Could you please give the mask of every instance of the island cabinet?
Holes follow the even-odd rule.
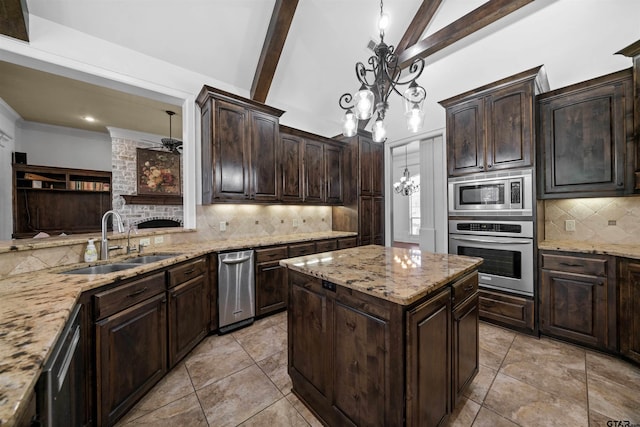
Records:
[[[448,165],[448,176],[454,176],[512,168],[532,167],[534,163],[535,119],[534,103],[535,95],[548,89],[545,72],[540,66],[439,102],[446,110]]]
[[[168,357],[169,369],[173,367],[209,333],[210,313],[210,288],[208,280],[207,259],[203,257],[169,269],[167,273],[168,287]]]
[[[623,258],[619,260],[619,323],[620,353],[624,356],[640,364],[640,261]]]
[[[603,350],[616,351],[618,346],[616,327],[617,318],[616,259],[612,256],[550,251],[540,251],[540,333]]]
[[[126,411],[161,379],[167,371],[167,319],[165,273],[161,272],[94,294],[96,324],[95,322],[95,351],[97,399],[97,426],[113,425]]]
[[[634,153],[633,108],[633,92],[632,69],[618,72],[549,92],[538,97],[537,103],[540,114],[539,128],[538,179],[539,198],[599,197],[620,195],[632,192],[634,187],[632,162]]]
[[[237,201],[273,202],[280,199],[281,180],[279,118],[283,111],[205,85],[196,99],[201,109],[202,149],[202,199],[205,204],[214,202]]]
[[[445,424],[454,407],[454,398],[462,394],[477,372],[478,360],[478,342],[477,271],[446,280],[427,294],[403,303],[362,292],[351,287],[320,279],[316,275],[343,275],[344,280],[351,282],[349,275],[355,267],[332,273],[323,273],[335,270],[332,263],[351,263],[343,257],[334,258],[323,270],[307,273],[297,270],[290,260],[286,260],[289,287],[288,334],[288,369],[294,392],[327,426],[433,426]],[[454,303],[452,285],[460,281],[464,294],[458,303]],[[359,247],[347,250],[357,259]],[[369,276],[365,282],[376,288],[375,280]],[[380,246],[367,246],[365,250],[368,254]],[[322,263],[311,259],[310,268]]]

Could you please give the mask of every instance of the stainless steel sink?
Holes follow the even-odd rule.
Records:
[[[62,274],[106,274],[128,269],[135,268],[138,264],[126,263],[115,263],[109,264],[99,265],[81,268],[62,272]]]
[[[178,256],[181,254],[158,254],[154,255],[144,255],[129,259],[123,262],[134,264],[146,264]]]

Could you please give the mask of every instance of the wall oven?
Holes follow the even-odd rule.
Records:
[[[448,179],[448,186],[449,204],[448,208],[450,216],[494,216],[498,215],[511,216],[531,216],[533,203],[532,184],[532,169],[505,171],[477,174]]]
[[[483,258],[484,262],[479,268],[479,286],[506,291],[528,296],[533,296],[534,284],[534,269],[533,221],[494,221],[464,220],[449,220],[449,253]]]

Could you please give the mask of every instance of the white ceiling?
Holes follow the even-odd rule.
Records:
[[[503,19],[426,59],[427,66],[419,81],[427,91],[425,133],[440,130],[445,126],[443,109],[437,102],[463,92],[539,65],[544,65],[553,89],[632,66],[630,59],[613,53],[640,39],[640,0],[536,0]],[[275,0],[53,0],[27,0],[28,11],[32,17],[51,22],[78,32],[79,37],[96,38],[141,54],[171,69],[183,69],[186,76],[203,76],[182,84],[194,97],[203,84],[220,85],[248,97]],[[376,24],[379,7],[378,0],[300,0],[266,102],[286,111],[280,123],[328,136],[340,133],[341,112],[337,103],[340,94],[358,90],[354,69],[355,61],[365,61],[371,53],[365,48],[370,38],[377,41]],[[384,7],[392,20],[384,41],[397,44],[423,0],[386,0]],[[482,4],[484,0],[445,0],[425,34],[430,34]],[[387,120],[389,140],[394,141],[411,137],[403,124],[401,104],[397,98],[392,98]],[[47,46],[48,37],[55,41],[55,34],[37,31],[31,41],[35,46]],[[64,52],[64,46],[50,47],[59,55],[78,57],[80,52]],[[99,59],[101,63],[122,62],[127,58],[109,56]],[[166,133],[166,125],[155,133]],[[25,91],[24,98],[34,96]]]

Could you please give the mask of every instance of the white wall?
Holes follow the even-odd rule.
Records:
[[[420,240],[419,236],[414,235],[410,235],[409,206],[409,197],[397,193],[391,189],[390,194],[392,194],[393,241],[401,242],[414,243],[418,244]],[[403,174],[405,167],[405,160],[404,147],[394,147],[393,154],[392,181],[391,186],[398,181]],[[419,173],[420,169],[419,158],[419,152],[414,152],[407,155],[407,165],[412,176]]]
[[[9,240],[13,231],[12,212],[12,153],[15,149],[16,121],[20,118],[18,114],[0,98],[0,240]]]
[[[100,133],[32,122],[20,121],[18,123],[15,150],[27,153],[27,163],[31,165],[37,165],[107,171],[111,171],[111,139],[108,133]]]

